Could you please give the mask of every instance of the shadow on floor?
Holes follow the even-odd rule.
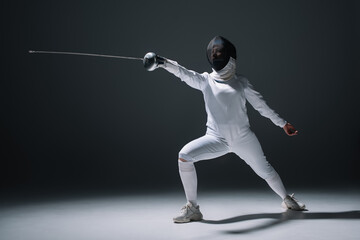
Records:
[[[281,224],[285,223],[290,220],[295,220],[318,219],[360,219],[360,211],[358,210],[342,212],[316,212],[312,213],[306,212],[300,212],[288,210],[288,211],[281,213],[264,213],[244,215],[234,217],[220,220],[202,220],[201,223],[210,224],[226,224],[244,221],[260,219],[274,219],[274,220],[265,224],[258,226],[246,229],[225,231],[225,233],[232,234],[237,234],[246,233],[250,232],[264,229]]]

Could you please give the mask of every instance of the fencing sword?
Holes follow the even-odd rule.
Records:
[[[156,57],[157,56],[155,53],[151,52],[147,53],[144,57],[145,58],[134,57],[124,56],[112,55],[96,54],[90,53],[70,52],[50,51],[29,50],[30,55],[31,54],[51,54],[72,55],[85,56],[98,57],[113,58],[131,60],[138,60],[143,61],[144,68],[148,71],[152,71],[157,68],[158,64],[159,64]]]

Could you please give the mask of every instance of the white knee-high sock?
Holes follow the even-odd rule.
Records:
[[[180,177],[183,185],[186,197],[188,202],[192,203],[195,206],[197,206],[197,176],[195,168],[194,163],[190,162],[186,162],[178,161]]]
[[[274,170],[270,177],[265,179],[265,180],[274,192],[278,195],[283,199],[285,198],[287,194],[285,188],[281,179],[278,173]]]

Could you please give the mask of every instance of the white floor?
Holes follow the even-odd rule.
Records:
[[[298,240],[310,239],[325,240],[339,239],[343,240],[360,239],[360,192],[356,190],[348,191],[307,192],[299,190],[297,197],[307,204],[309,211],[305,212],[285,212],[280,207],[280,199],[270,192],[223,192],[201,193],[199,199],[200,206],[204,216],[204,221],[185,224],[176,224],[172,223],[172,217],[178,214],[181,207],[184,202],[184,197],[180,194],[150,194],[122,196],[111,195],[79,197],[36,201],[29,202],[25,201],[21,204],[7,205],[0,206],[0,240],[85,240],[160,239],[172,240],[181,239],[243,239],[250,240],[255,239],[268,240],[274,239],[278,240],[285,239]]]

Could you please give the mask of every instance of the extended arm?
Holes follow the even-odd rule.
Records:
[[[298,131],[289,123],[288,123],[283,119],[273,110],[268,106],[260,93],[255,90],[248,80],[244,90],[245,92],[246,98],[253,107],[263,116],[268,118],[276,125],[283,128],[286,134],[290,136],[297,135]]]
[[[207,81],[203,74],[198,73],[194,71],[186,69],[186,68],[180,65],[175,61],[156,55],[156,59],[155,62],[157,63],[157,67],[159,67],[163,68],[169,72],[180,78],[183,81],[193,88],[200,90],[202,90],[205,85]]]

